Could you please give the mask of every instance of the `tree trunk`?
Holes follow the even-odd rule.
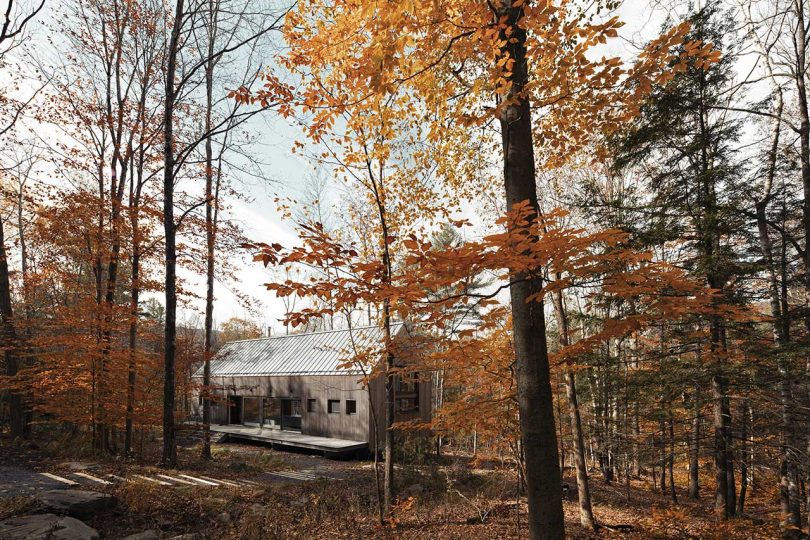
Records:
[[[678,500],[674,478],[675,445],[674,421],[671,409],[668,412],[668,430],[669,449],[667,459],[667,465],[669,477],[670,495],[673,503],[677,504]]]
[[[594,530],[598,527],[593,514],[589,486],[589,482],[585,457],[583,432],[575,382],[575,378],[570,359],[567,359],[567,368],[565,372],[565,383],[566,395],[570,411],[578,495],[580,521],[582,526]],[[567,348],[570,344],[569,326],[562,291],[556,290],[553,297],[556,316],[558,322],[561,348]],[[562,275],[557,274],[557,280],[561,279]]]
[[[701,432],[701,408],[700,389],[696,385],[692,408],[692,417],[690,437],[689,458],[689,497],[696,500],[700,498],[699,469],[700,442]]]
[[[5,375],[11,378],[17,377],[19,367],[17,353],[17,336],[13,321],[13,309],[11,296],[9,270],[5,242],[4,223],[0,218],[0,317],[2,317],[2,345],[4,349]],[[22,395],[17,388],[9,390],[10,426],[12,438],[24,436],[25,431],[25,414]]]
[[[124,453],[128,456],[133,455],[134,433],[134,417],[135,395],[137,376],[137,339],[139,312],[141,243],[139,222],[141,193],[144,183],[143,172],[145,153],[142,142],[139,146],[139,156],[136,175],[133,170],[130,174],[131,182],[129,207],[132,242],[130,285],[129,355],[128,364]]]
[[[184,10],[184,0],[177,0],[174,20],[167,55],[167,67],[164,109],[164,179],[163,177],[165,252],[165,297],[164,356],[163,448],[162,459],[163,466],[176,467],[176,444],[174,411],[175,403],[176,302],[176,226],[174,220],[174,180],[175,172],[173,120],[176,95],[175,80],[177,59],[180,43],[180,31],[183,24]]]
[[[800,120],[799,131],[801,174],[803,192],[802,221],[805,240],[804,261],[805,309],[810,308],[810,111],[808,107],[808,101],[806,85],[806,47],[807,39],[804,12],[804,2],[800,0],[795,0],[794,8],[797,19],[796,32],[794,39],[796,62],[794,72],[797,91],[797,103]],[[810,314],[805,314],[804,319],[806,330],[810,332]],[[810,468],[805,474],[805,481],[810,486]],[[810,357],[807,362],[806,376],[810,374]],[[810,492],[807,492],[807,507],[810,512]],[[810,433],[806,441],[808,453],[810,451]],[[805,396],[809,403],[810,396]]]
[[[390,517],[395,493],[394,478],[394,455],[395,435],[393,427],[395,419],[395,392],[394,357],[390,350],[386,350],[385,391],[385,423],[384,446],[385,459],[384,464],[384,514]],[[390,314],[390,305],[386,299],[383,311],[384,335],[386,342],[386,347],[390,347],[391,343]]]
[[[521,436],[526,458],[525,470],[529,511],[528,519],[530,539],[563,539],[565,532],[559,464],[546,338],[545,319],[542,300],[526,301],[542,290],[541,279],[536,276],[514,275],[510,287]],[[509,76],[509,104],[502,109],[500,119],[504,160],[504,177],[507,207],[510,211],[518,203],[528,201],[536,216],[540,213],[537,199],[530,104],[523,92],[529,76],[526,55],[526,31],[518,25],[523,14],[523,7],[513,7],[512,2],[506,1],[498,9],[499,15],[512,32],[510,36],[502,35],[505,45],[499,56],[515,61]]]
[[[127,378],[127,390],[126,409],[124,454],[128,456],[132,455],[135,394],[137,375],[137,366],[136,355],[139,308],[140,250],[138,236],[137,216],[131,220],[133,228],[133,242],[131,266],[130,308],[129,341],[129,360]]]
[[[32,367],[35,361],[30,349],[31,337],[31,326],[33,319],[32,303],[28,261],[28,252],[23,210],[25,201],[25,181],[21,179],[19,189],[17,205],[17,225],[19,236],[19,243],[21,263],[24,311],[25,323],[22,333],[24,343],[20,349],[22,356],[22,366],[27,367]],[[23,401],[23,434],[29,437],[33,418],[33,411],[31,407],[26,407],[25,402],[33,403],[33,392],[29,388],[26,392],[26,397]]]
[[[203,441],[201,453],[203,459],[211,459],[211,367],[210,363],[212,351],[214,297],[215,247],[215,205],[213,183],[213,152],[210,132],[212,125],[214,57],[214,45],[217,25],[214,18],[218,16],[218,10],[213,1],[209,0],[208,7],[208,59],[205,69],[206,104],[205,121],[205,133],[207,134],[205,144],[205,187],[206,209],[205,219],[206,239],[206,296],[204,332],[202,403]]]
[[[726,445],[727,435],[727,424],[723,404],[725,396],[725,384],[721,374],[716,374],[712,379],[713,415],[714,437],[715,484],[715,510],[723,519],[727,519],[730,515],[728,503],[727,464],[727,449]]]
[[[736,513],[741,516],[744,512],[745,503],[749,479],[749,475],[747,459],[747,443],[749,427],[747,421],[749,414],[749,406],[748,399],[746,398],[740,402],[740,441],[742,446],[740,450],[742,458],[740,461],[740,487],[739,496],[737,500],[737,508]]]
[[[666,495],[667,491],[667,470],[668,462],[666,426],[663,410],[659,412],[659,430],[660,434],[659,445],[660,480],[660,490],[662,495]]]

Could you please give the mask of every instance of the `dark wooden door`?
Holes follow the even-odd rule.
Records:
[[[242,424],[242,396],[229,396],[228,400],[229,410],[229,424]]]
[[[282,429],[288,430],[301,431],[301,401],[297,399],[284,399],[281,401],[282,421]]]

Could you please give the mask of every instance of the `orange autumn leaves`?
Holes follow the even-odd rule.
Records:
[[[265,285],[279,296],[294,295],[325,300],[286,315],[293,326],[365,305],[379,305],[389,300],[393,314],[415,326],[413,337],[420,345],[409,348],[409,370],[424,373],[442,371],[446,387],[456,393],[437,410],[429,427],[437,431],[474,430],[498,447],[512,443],[517,427],[511,325],[501,292],[520,274],[525,279],[541,279],[548,275],[561,275],[561,279],[545,282],[541,294],[530,301],[541,302],[550,291],[575,289],[590,303],[587,309],[607,313],[605,306],[622,303],[634,306],[602,321],[598,329],[587,334],[574,329],[573,343],[552,353],[552,365],[577,369],[577,362],[608,341],[642,333],[651,326],[684,322],[712,314],[739,320],[748,316],[717,298],[715,292],[688,278],[683,270],[652,260],[650,253],[634,251],[623,245],[627,235],[617,230],[591,232],[563,225],[565,213],[559,210],[533,220],[529,206],[520,204],[498,222],[502,231],[453,247],[440,248],[414,235],[388,239],[402,263],[396,267],[389,284],[383,277],[382,262],[364,257],[354,245],[335,239],[318,224],[301,227],[302,246],[286,250],[281,245],[251,244],[257,261],[275,265],[297,265],[314,271],[308,276]],[[377,367],[382,351],[366,351],[346,363],[347,368],[363,364],[369,374]],[[486,290],[469,292],[470,277],[488,275],[496,278]],[[459,325],[459,313],[474,304],[480,314]],[[401,427],[423,428],[418,421]]]
[[[458,313],[454,308],[473,303],[485,311],[500,304],[499,293],[516,279],[540,279],[545,283],[541,293],[528,300],[540,302],[552,291],[577,287],[584,291],[593,306],[619,301],[635,303],[634,314],[606,323],[603,331],[570,346],[560,356],[581,354],[596,343],[643,328],[648,323],[710,313],[736,318],[735,308],[718,301],[713,292],[687,277],[686,273],[665,263],[653,261],[650,253],[634,251],[622,245],[627,236],[617,229],[592,232],[563,225],[564,212],[559,210],[532,220],[531,208],[524,202],[498,221],[502,231],[454,247],[438,248],[412,234],[403,239],[389,238],[389,243],[397,246],[400,263],[389,281],[384,279],[382,261],[363,257],[355,246],[334,238],[318,224],[303,226],[300,230],[302,245],[288,250],[277,244],[247,244],[255,253],[255,259],[267,265],[297,265],[318,270],[309,276],[265,285],[279,296],[295,295],[326,300],[320,307],[305,308],[287,315],[292,326],[306,324],[309,320],[351,310],[358,305],[380,305],[387,301],[398,318],[431,329],[451,326]],[[470,276],[492,275],[497,281],[486,291],[469,293]],[[546,275],[562,275],[560,280],[544,281]],[[474,332],[460,333],[464,337]]]
[[[510,99],[509,76],[514,66],[505,48],[516,32],[526,32],[527,60],[532,72],[521,97],[527,97],[533,108],[535,138],[543,164],[556,167],[592,143],[593,136],[612,132],[636,116],[652,85],[666,83],[693,56],[712,62],[719,53],[708,43],[692,42],[678,55],[673,50],[682,43],[689,28],[686,23],[670,28],[641,51],[634,63],[603,55],[601,47],[617,37],[622,23],[615,17],[598,23],[574,1],[512,3],[522,6],[522,15],[515,24],[497,14],[496,3],[471,0],[460,2],[424,2],[406,1],[383,4],[361,0],[304,0],[287,16],[284,35],[290,50],[279,59],[285,73],[267,71],[264,89],[252,95],[243,87],[232,94],[241,101],[274,102],[283,104],[282,114],[306,117],[306,136],[314,142],[341,145],[359,138],[365,143],[348,154],[357,153],[355,163],[390,152],[390,140],[405,137],[422,142],[417,158],[435,164],[443,178],[459,189],[470,180],[471,161],[481,157],[481,152],[497,151],[497,138],[475,133],[501,114]]]
[[[374,180],[370,190],[394,225],[375,242],[378,251],[387,246],[394,254],[395,268],[390,280],[381,257],[360,255],[367,250],[340,241],[318,224],[302,228],[302,246],[287,251],[277,245],[253,244],[258,259],[266,264],[297,265],[318,270],[312,278],[268,285],[278,296],[318,297],[326,307],[310,307],[287,315],[293,326],[363,305],[390,305],[395,316],[433,330],[452,326],[458,305],[475,305],[488,316],[500,307],[499,296],[519,274],[542,280],[546,273],[563,276],[528,301],[539,301],[555,288],[580,287],[592,302],[631,301],[637,306],[632,316],[609,321],[597,335],[581,339],[557,355],[557,362],[582,354],[600,341],[637,330],[652,320],[716,309],[712,293],[687,280],[682,272],[622,247],[624,236],[616,231],[588,231],[564,227],[557,212],[533,222],[528,206],[516,207],[496,225],[504,231],[445,250],[436,250],[423,236],[430,225],[458,214],[465,201],[480,200],[503,182],[497,164],[504,145],[492,124],[500,119],[512,99],[525,98],[532,108],[535,153],[542,166],[558,167],[635,118],[652,86],[668,82],[690,56],[712,61],[716,53],[711,44],[691,43],[681,54],[674,52],[690,29],[684,24],[673,27],[649,44],[632,63],[602,55],[602,46],[617,37],[621,22],[614,18],[595,20],[575,2],[511,2],[522,9],[515,21],[500,15],[499,1],[424,2],[406,1],[382,4],[365,0],[302,0],[288,16],[284,31],[289,50],[279,59],[284,72],[266,72],[264,89],[254,94],[242,88],[232,94],[238,100],[282,103],[281,113],[301,120],[308,141],[324,150],[317,159],[335,165],[339,175],[361,179],[367,173]],[[509,84],[515,66],[508,47],[518,33],[525,33],[530,82],[517,93]],[[468,294],[469,278],[483,274],[493,275],[499,285],[485,294]],[[478,328],[438,342],[435,349],[446,352],[461,342],[486,338]],[[483,333],[508,341],[510,332],[491,327]],[[511,366],[511,353],[501,358],[501,366]]]

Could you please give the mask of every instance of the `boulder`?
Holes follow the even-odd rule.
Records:
[[[9,540],[99,540],[98,532],[77,519],[70,517],[63,517],[52,514],[40,514],[10,518],[0,522],[0,539]]]
[[[37,497],[46,510],[58,514],[67,515],[81,519],[87,519],[114,506],[116,500],[111,495],[90,491],[70,489],[52,490],[43,492]]]
[[[149,529],[145,531],[127,536],[121,540],[159,540],[159,534],[154,530]]]

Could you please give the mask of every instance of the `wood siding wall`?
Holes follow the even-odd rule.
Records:
[[[375,431],[380,441],[384,432],[385,397],[384,380],[378,377],[371,380],[370,391],[360,385],[360,377],[356,375],[303,375],[297,376],[213,377],[211,382],[218,387],[218,399],[212,407],[212,424],[229,424],[228,396],[288,398],[300,399],[302,412],[301,430],[303,434],[367,442],[373,447]],[[424,422],[431,421],[432,393],[431,377],[427,374],[419,379],[419,411],[408,414],[398,414],[397,421],[420,419]],[[328,413],[328,400],[340,400],[340,413]],[[355,400],[357,408],[355,415],[347,414],[346,400]],[[315,413],[307,412],[308,399],[315,399],[317,403]],[[198,400],[194,399],[194,409],[199,408]],[[377,429],[373,430],[375,414]],[[374,405],[373,415],[370,397]]]
[[[368,442],[370,412],[368,393],[359,383],[359,375],[330,375],[319,376],[306,376],[221,377],[214,378],[212,382],[220,388],[221,401],[215,406],[212,421],[223,424],[228,423],[227,396],[288,398],[299,399],[301,403],[301,432],[308,435],[339,438],[364,442]],[[340,413],[328,413],[328,400],[340,400]],[[355,400],[357,408],[356,414],[347,414],[347,400]],[[315,412],[307,412],[308,399],[316,399]]]

